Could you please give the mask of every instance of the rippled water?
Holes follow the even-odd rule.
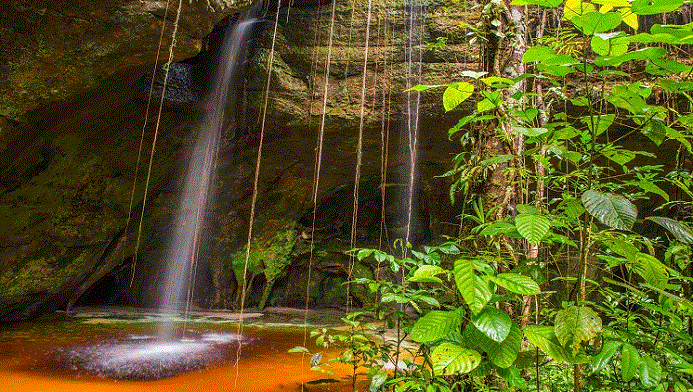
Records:
[[[257,392],[300,391],[303,382],[305,391],[323,391],[346,392],[351,390],[351,368],[335,366],[329,368],[335,373],[330,375],[309,370],[309,356],[287,353],[290,348],[303,344],[303,332],[299,329],[256,327],[246,327],[241,341],[242,347],[239,363],[236,369],[236,352],[239,342],[233,325],[200,324],[186,332],[186,338],[161,342],[156,340],[156,326],[152,323],[121,323],[86,324],[76,321],[43,321],[14,325],[0,329],[0,390],[16,392],[41,391],[51,392],[94,391],[205,391],[249,391]],[[361,375],[361,390],[368,390],[365,378]],[[338,353],[327,351],[324,356],[327,360]],[[317,348],[308,346],[315,353]]]

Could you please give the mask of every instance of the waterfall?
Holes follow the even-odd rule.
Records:
[[[420,92],[414,91],[406,91],[406,102],[405,113],[406,147],[409,157],[408,167],[407,190],[406,228],[405,243],[411,241],[412,222],[417,201],[415,183],[418,146]],[[422,68],[424,21],[425,0],[408,0],[408,19],[406,25],[408,42],[406,50],[407,76],[406,87],[408,89],[422,82]]]
[[[210,198],[210,187],[213,177],[216,158],[225,121],[226,109],[235,105],[227,105],[230,98],[228,92],[242,80],[247,44],[262,8],[261,1],[257,1],[253,7],[241,13],[233,26],[226,29],[216,71],[213,76],[210,91],[205,101],[205,109],[200,126],[199,135],[189,160],[183,186],[180,195],[180,202],[174,221],[174,225],[165,257],[165,270],[163,290],[159,303],[159,310],[163,313],[174,312],[189,308],[191,294],[193,287],[195,269],[199,255],[201,230],[204,226],[205,214]],[[159,339],[171,338],[173,327],[168,323],[162,323],[159,329]]]

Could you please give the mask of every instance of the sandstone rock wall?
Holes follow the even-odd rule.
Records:
[[[163,2],[122,0],[100,10],[95,4],[78,15],[77,8],[52,2],[10,2],[2,6],[24,18],[13,30],[25,25],[37,26],[23,36],[34,44],[51,29],[40,18],[65,18],[66,31],[75,36],[73,46],[48,40],[53,55],[40,57],[36,49],[26,49],[26,65],[3,63],[10,78],[0,87],[5,129],[1,135],[0,218],[0,320],[23,318],[79,302],[148,304],[157,294],[161,263],[186,156],[194,141],[200,104],[165,105],[156,149],[139,256],[134,257],[147,161],[155,124],[153,116],[144,123],[145,106],[140,79],[149,72],[155,50]],[[366,1],[354,0],[353,17],[351,2],[338,2],[332,65],[328,88],[324,148],[316,230],[310,229],[316,138],[323,111],[321,104],[331,5],[282,9],[276,39],[252,253],[251,273],[255,274],[249,303],[297,304],[308,283],[314,305],[343,304],[343,292],[335,289],[344,279],[351,209],[364,54]],[[237,301],[236,280],[242,267],[258,141],[274,15],[269,11],[260,32],[234,118],[225,132],[219,159],[215,199],[206,230],[209,234],[198,271],[197,297],[199,305],[229,307]],[[403,92],[408,68],[404,62],[404,4],[375,1],[368,60],[361,195],[358,234],[360,246],[377,246],[379,240],[382,118],[389,137],[386,195],[387,243],[402,232],[402,203],[408,169],[402,126]],[[458,121],[461,112],[444,114],[438,90],[422,94],[417,182],[419,191],[416,230],[422,242],[455,233],[456,212],[448,200],[446,179],[440,178],[459,147],[446,139],[448,127]],[[466,10],[435,0],[427,11],[424,42],[447,36],[448,48],[424,52],[424,84],[455,81],[458,71],[475,68],[474,52],[464,44],[464,31],[457,23],[472,16]],[[184,22],[177,53],[179,59],[194,54],[219,14],[200,12]],[[46,75],[80,45],[86,45],[89,38],[117,48],[94,60],[88,47],[82,60],[65,74]],[[305,283],[309,237],[316,237],[315,278]],[[373,266],[361,265],[356,268],[360,276],[373,275]],[[144,127],[143,159],[138,166],[139,144]],[[136,175],[135,201],[130,211],[130,191]],[[112,26],[112,35],[97,30],[100,25]],[[70,22],[75,14],[88,21],[82,24]],[[146,29],[130,23],[145,20]],[[88,19],[83,15],[101,15],[103,19]],[[45,103],[68,96],[58,103]],[[38,73],[27,73],[37,65]]]

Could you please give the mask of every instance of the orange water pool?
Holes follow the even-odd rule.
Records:
[[[238,367],[234,357],[202,370],[198,370],[155,381],[138,381],[116,380],[70,371],[51,362],[51,353],[57,349],[135,333],[151,333],[155,327],[150,324],[85,324],[77,320],[46,320],[29,323],[16,324],[0,328],[0,391],[20,392],[129,391],[158,391],[211,392],[222,391],[263,392],[296,391],[308,391],[351,392],[351,368],[345,366],[329,365],[332,375],[309,370],[310,356],[287,352],[290,348],[303,344],[303,330],[267,327],[246,327],[243,334],[252,340],[242,347]],[[197,331],[236,332],[236,325],[226,325],[197,324],[192,327]],[[368,383],[364,375],[359,374],[358,390],[367,390]],[[337,355],[336,351],[326,351],[323,358],[329,358]],[[308,347],[313,353],[318,350],[308,337]]]

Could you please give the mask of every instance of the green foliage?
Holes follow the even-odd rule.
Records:
[[[634,204],[624,197],[619,195],[608,193],[604,193],[593,190],[586,190],[581,197],[585,210],[597,219],[602,223],[612,228],[623,230],[630,230],[632,227],[637,217],[637,209]]]
[[[489,338],[497,342],[503,342],[507,337],[510,332],[512,322],[507,313],[496,308],[492,307],[486,307],[481,312],[471,319],[472,324]]]
[[[481,361],[481,357],[479,353],[473,350],[465,348],[454,343],[443,343],[435,348],[431,354],[431,360],[433,365],[433,369],[436,374],[445,375],[467,373],[477,367]]]
[[[556,314],[555,321],[554,332],[559,342],[564,346],[568,345],[578,347],[581,343],[586,342],[596,337],[602,331],[602,321],[598,315],[590,308],[582,306],[571,306],[566,309],[561,310]]]
[[[416,346],[410,368],[387,376],[374,364],[374,388],[417,391],[531,388],[535,390],[644,391],[685,391],[693,388],[693,277],[693,230],[689,229],[693,218],[693,113],[691,67],[679,57],[680,45],[693,45],[693,25],[653,25],[649,32],[639,32],[638,16],[677,11],[683,0],[513,0],[512,5],[524,6],[534,15],[543,15],[544,7],[555,8],[561,17],[560,29],[552,21],[541,39],[531,39],[521,59],[527,73],[513,76],[516,69],[501,70],[500,74],[464,70],[457,79],[435,86],[418,85],[411,92],[443,87],[442,102],[446,113],[462,106],[469,109],[449,132],[450,138],[458,138],[462,148],[444,177],[451,179],[450,200],[462,208],[462,226],[452,252],[444,246],[417,251],[403,248],[402,258],[372,250],[359,250],[358,259],[375,258],[419,287],[372,280],[359,280],[375,298],[369,316],[397,326]],[[468,27],[474,40],[492,52],[494,42],[512,46],[521,26],[510,24],[505,3],[496,0],[480,4],[479,24]],[[403,310],[406,305],[421,315],[415,322]],[[497,376],[489,387],[488,375]],[[523,334],[529,346],[522,349]],[[646,218],[639,218],[637,204]],[[401,342],[388,342],[391,349]]]

